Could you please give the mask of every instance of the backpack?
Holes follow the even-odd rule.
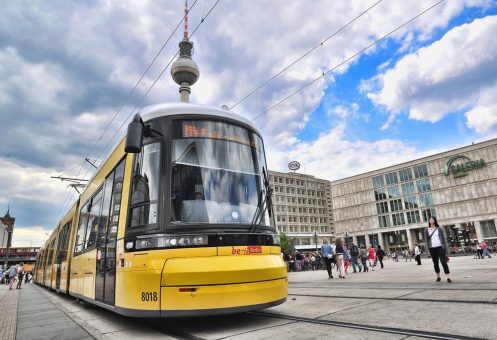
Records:
[[[359,254],[359,250],[357,246],[355,245],[353,245],[350,250],[350,255],[353,256],[358,256]]]

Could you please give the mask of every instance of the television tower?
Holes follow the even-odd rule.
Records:
[[[171,70],[171,74],[174,81],[179,85],[180,101],[183,102],[189,102],[189,96],[191,92],[190,86],[194,84],[199,79],[199,68],[195,61],[192,58],[193,43],[189,41],[188,32],[188,7],[187,0],[185,0],[184,30],[183,40],[179,44],[180,52],[179,56],[172,65]]]

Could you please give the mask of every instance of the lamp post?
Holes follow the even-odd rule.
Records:
[[[345,240],[344,241],[346,246],[348,243],[348,237],[349,235],[347,229],[345,232]]]
[[[316,229],[314,232],[314,238],[316,253],[318,250],[317,244],[318,242],[318,234]]]

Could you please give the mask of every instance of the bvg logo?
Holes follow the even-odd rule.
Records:
[[[260,246],[247,246],[245,249],[232,247],[232,255],[245,255],[258,254],[262,254],[262,247]]]

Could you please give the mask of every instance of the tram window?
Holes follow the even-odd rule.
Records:
[[[105,246],[106,238],[110,238],[112,234],[117,234],[117,227],[119,220],[121,196],[122,196],[122,188],[124,169],[124,161],[121,161],[107,177],[104,185],[101,211],[98,222],[96,225],[97,228],[96,233],[96,246],[101,247]]]
[[[67,256],[68,238],[71,222],[67,222],[64,226],[61,231],[59,238],[57,249],[57,260],[62,261],[66,260]]]
[[[141,153],[136,156],[132,182],[131,205],[131,215],[130,228],[136,228],[156,224],[158,215],[158,201],[160,165],[160,143],[152,143],[144,146]]]
[[[262,149],[262,140],[254,133],[244,128],[220,122],[202,121],[176,121],[173,130],[175,135],[172,143],[171,214],[172,223],[225,223],[250,224],[257,208],[258,200],[258,195],[262,187],[261,172],[266,163]],[[261,224],[269,225],[269,217],[264,215]]]
[[[101,222],[100,212],[101,208],[102,198],[102,189],[100,189],[96,195],[92,198],[90,211],[89,218],[86,231],[85,243],[84,248],[85,249],[91,248],[95,246],[97,231]]]
[[[89,201],[81,208],[80,212],[78,228],[76,238],[75,244],[75,248],[74,252],[75,254],[81,252],[83,249],[85,233],[86,228],[88,221],[89,213],[88,209],[89,205]]]

